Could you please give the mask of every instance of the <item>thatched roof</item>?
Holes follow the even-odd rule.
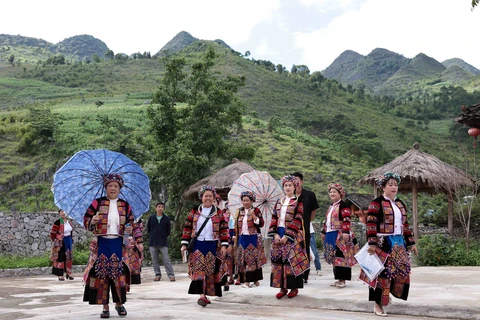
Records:
[[[199,190],[202,186],[206,184],[211,185],[215,187],[218,194],[225,200],[228,198],[228,194],[234,181],[239,178],[242,174],[254,170],[254,168],[244,162],[242,162],[237,159],[233,159],[232,164],[229,165],[221,169],[212,175],[205,178],[201,179],[191,186],[183,193],[182,198],[185,200],[195,201],[199,201],[197,194]]]
[[[370,204],[374,198],[373,194],[368,194],[350,193],[352,194],[348,194],[344,201],[345,201],[347,205],[351,206],[352,204],[362,210],[367,210]]]
[[[477,105],[467,106],[468,107],[464,106],[461,107],[462,113],[456,119],[455,117],[455,121],[464,125],[472,127],[480,128],[480,104],[475,104]]]
[[[417,182],[417,191],[430,193],[437,192],[454,192],[459,188],[463,186],[473,186],[474,179],[468,174],[452,165],[446,163],[433,156],[419,150],[419,144],[416,142],[411,150],[393,160],[381,167],[374,170],[358,181],[358,184],[363,185],[368,184],[373,185],[376,178],[387,172],[395,172],[401,176],[402,181],[399,187],[399,191],[408,191],[412,190],[412,181]]]

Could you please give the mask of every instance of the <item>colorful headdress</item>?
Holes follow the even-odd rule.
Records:
[[[119,184],[120,188],[122,188],[124,184],[124,181],[122,177],[118,174],[107,174],[103,176],[103,184],[105,188],[110,182],[116,182]]]
[[[281,180],[282,188],[286,182],[292,182],[295,188],[299,187],[299,179],[296,177],[292,175],[285,175]]]
[[[209,185],[203,185],[200,189],[198,193],[199,199],[202,199],[203,194],[207,191],[211,191],[213,193],[213,197],[216,198],[217,193],[214,187]]]
[[[346,193],[345,189],[343,187],[340,183],[332,183],[328,185],[327,189],[328,193],[331,189],[334,189],[338,191],[341,197],[341,198],[345,197]]]
[[[400,184],[401,180],[400,176],[396,173],[391,172],[387,172],[381,176],[377,178],[376,178],[375,182],[376,182],[378,188],[380,188],[380,189],[386,185],[387,181],[393,178],[394,179],[397,181],[397,184]]]
[[[250,198],[252,202],[255,202],[256,201],[256,197],[254,193],[251,191],[244,191],[240,193],[240,198],[242,201],[245,196],[246,196]]]

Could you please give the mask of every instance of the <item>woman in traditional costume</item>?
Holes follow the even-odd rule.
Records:
[[[140,234],[134,234],[129,237],[129,242],[125,249],[124,253],[124,257],[125,261],[129,268],[131,276],[131,284],[141,284],[141,271],[142,263],[144,259],[143,250],[143,243],[137,243],[135,239],[136,239],[140,236],[141,237],[141,231],[143,230],[143,223],[141,219],[133,225],[138,227],[133,229],[135,233],[140,232]]]
[[[58,280],[63,281],[65,280],[64,273],[66,274],[66,279],[73,280],[72,273],[73,249],[73,243],[72,236],[73,226],[72,222],[67,219],[65,211],[61,209],[59,210],[60,218],[54,222],[50,233],[50,237],[53,241],[50,259],[52,262],[52,274],[53,274],[58,276]]]
[[[254,192],[249,191],[243,191],[240,196],[243,205],[238,211],[235,223],[235,236],[237,240],[236,256],[236,268],[238,271],[238,279],[244,287],[251,287],[251,282],[256,286],[260,285],[259,281],[263,279],[262,267],[267,262],[263,246],[261,234],[261,229],[264,225],[264,220],[261,212],[258,208],[252,207],[256,199]]]
[[[187,249],[187,245],[192,241],[194,241],[188,260],[188,271],[191,281],[188,292],[190,294],[199,294],[198,304],[203,307],[212,302],[206,296],[222,296],[221,280],[223,275],[220,273],[222,263],[225,259],[228,245],[228,223],[225,219],[221,210],[214,205],[216,193],[215,188],[205,184],[200,190],[198,194],[202,204],[197,208],[193,208],[188,215],[184,225],[181,245],[182,256]]]
[[[380,316],[388,316],[383,307],[388,305],[390,292],[395,297],[403,300],[407,300],[409,289],[411,265],[408,249],[415,254],[418,254],[414,239],[407,220],[406,206],[401,200],[396,197],[401,179],[399,175],[395,173],[388,172],[375,180],[379,189],[383,190],[383,194],[371,202],[368,209],[366,237],[369,245],[368,252],[371,254],[376,254],[384,263],[385,269],[379,274],[377,278],[369,282],[369,301],[375,301],[374,314]],[[365,281],[365,274],[362,270],[360,278]]]
[[[235,267],[234,263],[235,259],[234,254],[234,250],[235,232],[234,234],[235,222],[234,215],[230,211],[228,207],[228,202],[229,201],[225,202],[225,207],[222,212],[225,220],[228,222],[229,241],[229,247],[227,248],[227,252],[225,260],[225,264],[226,270],[222,283],[224,283],[224,291],[229,291],[229,285],[234,283]]]
[[[281,183],[286,195],[284,198],[277,200],[274,209],[271,222],[268,233],[268,237],[273,239],[270,252],[272,269],[271,273],[270,286],[281,290],[276,294],[276,299],[280,299],[286,295],[290,298],[297,296],[299,288],[303,288],[303,278],[302,274],[309,268],[310,262],[309,257],[305,250],[303,224],[303,205],[298,200],[294,193],[296,188],[299,184],[298,178],[290,175],[282,177]]]
[[[358,251],[358,243],[351,229],[351,208],[341,199],[345,197],[345,189],[338,183],[333,183],[328,185],[328,193],[332,202],[326,214],[326,218],[322,232],[322,239],[324,243],[324,255],[327,263],[333,265],[333,270],[335,281],[331,286],[343,289],[346,285],[346,280],[351,280],[352,271],[351,267],[356,264],[356,260],[354,256]]]
[[[92,201],[84,216],[84,227],[93,232],[97,241],[92,241],[90,248],[91,252],[90,259],[84,274],[85,285],[84,300],[92,304],[103,304],[103,309],[100,318],[109,318],[109,292],[111,291],[116,310],[119,316],[127,316],[127,311],[123,305],[126,301],[127,284],[130,280],[130,274],[128,266],[122,260],[125,249],[123,242],[123,236],[133,234],[136,244],[142,246],[143,240],[141,230],[134,222],[134,216],[128,201],[117,198],[124,183],[121,176],[117,174],[108,174],[103,177],[107,196]]]

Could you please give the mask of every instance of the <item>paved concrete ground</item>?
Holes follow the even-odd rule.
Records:
[[[355,267],[353,271],[353,281],[347,283],[347,287],[342,289],[328,286],[334,281],[330,266],[322,264],[324,276],[311,275],[309,282],[296,298],[290,299],[285,297],[280,300],[275,299],[276,289],[268,287],[269,265],[264,270],[264,279],[259,287],[247,288],[231,285],[230,290],[221,297],[212,298],[213,303],[204,309],[196,304],[197,297],[187,294],[189,280],[186,271],[186,265],[175,265],[177,282],[169,282],[165,273],[161,282],[153,282],[153,272],[150,267],[144,268],[142,284],[133,286],[132,290],[127,296],[126,307],[129,313],[126,319],[190,319],[194,318],[209,319],[217,319],[228,314],[230,319],[270,319],[282,317],[287,312],[296,312],[295,318],[308,319],[375,319],[372,302],[368,302],[368,287],[358,280],[359,268]],[[419,319],[423,317],[435,317],[445,319],[480,319],[480,267],[417,267],[412,269],[412,282],[408,301],[393,299],[391,304],[384,309],[389,313],[389,319]],[[58,281],[55,276],[38,276],[15,278],[3,278],[0,293],[0,320],[24,319],[86,319],[99,318],[101,306],[92,306],[82,302],[83,288],[80,274],[76,274],[75,280],[62,282]],[[115,312],[111,312],[111,318],[119,319]]]

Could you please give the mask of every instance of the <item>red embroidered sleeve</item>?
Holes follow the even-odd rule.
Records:
[[[263,227],[265,222],[264,221],[263,215],[262,214],[260,210],[261,209],[255,208],[254,213],[259,219],[259,223],[257,224],[256,225],[261,228]]]
[[[280,198],[276,203],[274,207],[274,208],[271,221],[267,235],[268,237],[273,238],[276,233],[277,235],[278,216],[280,213],[279,211],[281,207],[280,202]]]
[[[98,208],[98,201],[96,200],[94,200],[90,205],[87,210],[84,216],[84,227],[88,230],[93,230],[92,226],[91,226],[90,222],[93,217],[97,212]]]
[[[366,223],[366,233],[367,241],[369,245],[377,245],[377,230],[378,216],[380,213],[381,204],[377,202],[371,202],[368,209],[368,213]]]
[[[221,244],[221,245],[226,246],[228,247],[229,235],[228,222],[224,217],[221,210],[218,210],[217,213],[221,218],[220,218],[219,237]]]
[[[53,240],[57,239],[56,238],[56,236],[60,229],[60,225],[58,225],[55,223],[54,223],[51,230],[50,234],[50,238]]]
[[[296,207],[294,217],[292,221],[287,227],[285,231],[285,236],[292,242],[293,242],[298,232],[303,230],[303,204],[299,202]]]
[[[342,233],[349,234],[351,229],[351,211],[350,207],[346,206],[341,208],[340,208],[343,221],[342,226]]]
[[[188,244],[190,241],[192,237],[193,225],[194,218],[194,214],[195,210],[193,208],[189,213],[184,224],[183,230],[182,233],[182,244]]]

